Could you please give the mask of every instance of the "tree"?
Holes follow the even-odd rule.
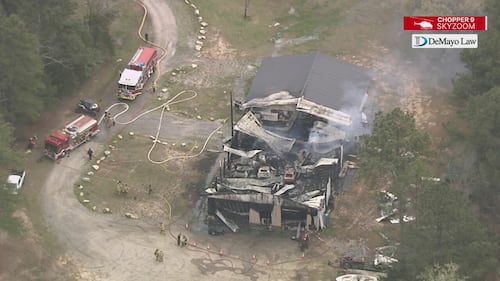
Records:
[[[36,36],[30,32],[20,18],[14,14],[7,17],[0,16],[0,52],[0,78],[0,112],[10,121],[31,121],[37,118],[44,107],[44,101],[48,98],[44,81],[43,64],[38,52],[38,42]]]
[[[367,135],[361,136],[360,154],[362,161],[362,172],[369,176],[378,175],[387,175],[393,180],[400,176],[408,173],[408,169],[412,167],[414,163],[420,160],[429,151],[430,145],[430,138],[426,133],[421,131],[416,128],[415,120],[413,114],[407,112],[403,112],[400,108],[396,108],[389,113],[377,112],[375,116],[371,135]]]
[[[496,22],[488,23],[488,32],[479,34],[479,40],[482,47],[475,49],[464,49],[461,53],[461,59],[469,71],[468,73],[460,75],[454,82],[454,87],[453,91],[456,96],[466,101],[469,97],[481,95],[496,86],[500,85],[500,50],[498,47],[500,43],[500,23]],[[496,18],[500,17],[500,3],[495,0],[485,0],[486,11],[489,18]]]
[[[421,281],[466,281],[466,278],[462,278],[458,273],[458,265],[452,263],[448,263],[443,266],[436,264],[437,265],[427,267],[424,272],[418,275],[417,279]]]
[[[464,50],[461,54],[461,58],[469,72],[461,75],[454,82],[454,94],[460,98],[466,100],[470,97],[480,95],[488,91],[496,85],[500,85],[500,50],[498,46],[500,43],[500,31],[493,29],[479,35],[479,39],[481,43],[481,48]]]
[[[88,12],[85,18],[85,22],[88,27],[88,29],[93,40],[93,47],[103,50],[108,50],[111,54],[114,51],[113,40],[109,32],[109,27],[111,23],[114,18],[114,13],[106,6],[106,2],[101,1],[97,0],[87,0]]]
[[[403,230],[401,237],[401,244],[399,248],[399,262],[389,274],[389,280],[414,280],[418,273],[424,271],[425,268],[434,264],[446,264],[452,262],[460,266],[461,274],[467,274],[474,280],[481,280],[485,273],[495,269],[497,263],[495,257],[498,248],[494,243],[490,242],[485,230],[474,217],[469,204],[462,194],[443,183],[436,183],[423,187],[419,195],[419,199],[416,203],[416,221],[407,225]]]
[[[7,171],[9,167],[10,168],[15,168],[21,163],[22,155],[18,152],[13,149],[13,140],[14,142],[13,133],[13,129],[11,125],[5,120],[0,113],[0,167],[4,167],[3,171]],[[2,176],[2,180],[4,179]]]
[[[467,141],[473,144],[477,153],[478,160],[475,173],[480,177],[480,183],[475,188],[474,198],[478,199],[483,209],[488,210],[495,214],[499,210],[498,203],[500,199],[500,170],[497,168],[500,167],[500,115],[499,111],[500,105],[500,85],[481,95],[471,98],[468,106],[465,112],[464,118],[466,118],[469,128],[467,136]]]
[[[106,8],[102,1],[88,0],[92,8],[86,18],[76,13],[78,7],[75,1],[61,0],[24,0],[2,5],[12,15],[16,14],[23,20],[30,31],[38,37],[39,54],[43,61],[45,72],[48,78],[47,82],[55,87],[54,94],[59,96],[68,95],[77,86],[91,76],[97,67],[113,53],[113,43],[108,30],[112,20],[112,11]]]

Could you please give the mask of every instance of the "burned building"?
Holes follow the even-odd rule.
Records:
[[[233,128],[234,134],[223,146],[227,156],[221,168],[221,174],[211,188],[207,189],[209,222],[223,221],[232,231],[238,231],[238,221],[271,227],[284,227],[301,225],[307,229],[323,229],[327,223],[326,216],[332,208],[332,196],[337,180],[353,164],[343,160],[356,142],[358,136],[368,132],[368,119],[364,111],[370,79],[369,70],[320,54],[302,54],[267,58],[263,60],[245,101],[238,103],[243,115]]]

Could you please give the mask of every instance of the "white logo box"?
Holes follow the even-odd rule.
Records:
[[[412,48],[478,48],[478,34],[412,34],[412,39],[411,44]]]

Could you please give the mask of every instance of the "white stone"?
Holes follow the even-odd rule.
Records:
[[[86,203],[90,203],[90,200],[86,199],[85,199],[81,202]]]
[[[216,119],[214,117],[210,117],[209,119],[210,121],[214,121]]]
[[[99,170],[99,165],[92,165],[92,167],[95,171]]]
[[[89,182],[90,180],[91,179],[87,177],[83,177],[82,180],[82,181]]]
[[[81,191],[79,194],[80,197],[83,197],[84,195],[83,191],[82,193]]]
[[[117,136],[120,140],[123,139],[123,136],[120,134],[117,135]]]
[[[182,144],[181,142],[181,146],[184,147],[187,145],[184,141]]]
[[[94,172],[90,171],[86,174],[90,176],[94,175]]]
[[[154,136],[150,135],[149,137],[151,140],[155,140],[156,138]]]
[[[134,136],[134,132],[129,132],[129,136]]]
[[[169,90],[166,88],[162,88],[161,92],[162,91],[164,93],[165,93]]]
[[[193,69],[198,67],[198,65],[196,64],[192,64],[191,66]]]
[[[276,24],[275,22],[273,26],[276,27],[280,25],[279,21],[278,23],[277,21]]]
[[[203,119],[202,118],[199,114],[196,118],[199,120]]]
[[[196,9],[197,8],[194,4],[190,4],[192,8]]]
[[[202,22],[203,21],[203,17],[201,16],[199,16],[198,19],[199,22]]]
[[[198,35],[198,40],[205,40],[206,38],[206,36],[204,35]]]
[[[138,216],[134,214],[127,212],[126,214],[125,212],[125,217],[132,219],[138,219]]]
[[[77,187],[81,190],[84,188],[82,187],[84,186],[80,185]]]
[[[93,211],[96,211],[97,210],[97,206],[94,205],[92,208]]]
[[[110,209],[106,207],[107,208],[103,208],[103,213],[111,213],[111,210]]]
[[[195,9],[194,13],[196,14],[194,15],[198,15],[196,16],[200,15],[200,11],[197,9]]]
[[[185,3],[189,5],[191,3],[187,0],[184,0]]]
[[[202,22],[199,24],[203,27],[204,27],[208,26],[208,23],[206,22]]]
[[[97,160],[96,163],[96,164],[100,164],[101,160]]]
[[[171,74],[172,76],[176,76],[178,74],[176,72],[172,72]]]
[[[203,35],[206,34],[206,30],[200,30],[199,33]]]
[[[203,46],[197,45],[195,45],[195,50],[197,51],[201,51],[202,47]]]
[[[98,160],[103,161],[106,159],[106,156],[103,156]]]
[[[111,153],[111,151],[107,150],[105,150],[104,153],[105,156],[109,156]]]
[[[203,42],[199,40],[197,40],[195,44],[198,45],[203,46]]]

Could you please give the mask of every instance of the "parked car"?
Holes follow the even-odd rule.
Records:
[[[23,169],[22,171],[12,171],[12,173],[7,177],[7,181],[4,185],[4,189],[5,189],[10,193],[17,195],[19,191],[19,190],[23,185],[25,179],[26,173]]]
[[[79,102],[75,110],[76,113],[81,113],[93,116],[95,116],[99,113],[100,109],[99,105],[91,99],[87,98],[82,98]]]

